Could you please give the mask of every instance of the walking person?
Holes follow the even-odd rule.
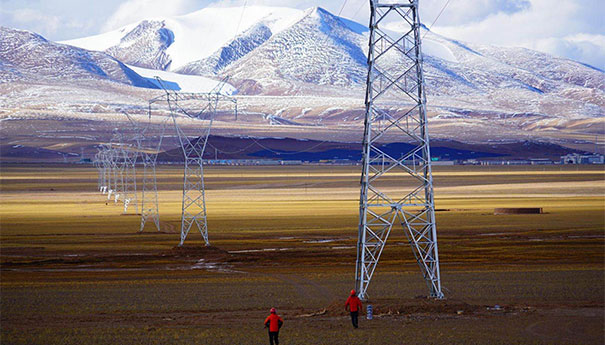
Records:
[[[279,336],[279,331],[283,324],[283,320],[276,312],[276,308],[271,308],[269,316],[265,320],[264,324],[266,329],[268,327],[269,335],[270,345],[279,345],[278,334]]]
[[[359,311],[362,307],[362,304],[360,299],[356,296],[356,291],[352,289],[350,295],[346,301],[345,306],[345,310],[351,311],[350,312],[352,324],[354,328],[358,328],[358,319]]]

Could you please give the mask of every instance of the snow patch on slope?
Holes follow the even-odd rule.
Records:
[[[134,23],[125,26],[116,30],[101,34],[77,39],[62,41],[57,42],[59,43],[69,45],[89,50],[103,51],[112,47],[116,45],[120,44],[122,38],[135,28],[139,23]]]
[[[173,58],[171,69],[177,69],[189,63],[209,56],[227,44],[233,37],[242,33],[261,20],[265,22],[274,34],[286,29],[302,16],[303,11],[295,9],[287,8],[256,6],[245,7],[245,16],[241,16],[242,7],[216,8],[207,8],[182,16],[166,19],[166,26],[175,32],[175,42],[167,49],[167,53]],[[240,17],[242,18],[241,22],[238,27]]]
[[[211,91],[221,82],[208,78],[199,76],[187,75],[138,67],[129,65],[127,66],[159,87],[162,87],[160,85],[154,77],[157,76],[164,80],[164,86],[177,91],[197,93],[206,93]],[[225,84],[220,92],[224,94],[232,95],[237,93],[237,89],[233,86],[229,84]]]
[[[422,41],[422,50],[423,54],[428,55],[442,59],[451,62],[458,63],[459,61],[453,53],[447,46],[429,38]]]

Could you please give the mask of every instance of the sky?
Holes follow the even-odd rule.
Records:
[[[420,0],[421,20],[435,32],[454,39],[474,43],[508,46],[524,47],[583,62],[605,70],[605,0]],[[0,25],[34,31],[51,40],[57,41],[78,38],[102,33],[145,18],[175,16],[189,13],[208,6],[227,6],[260,5],[293,7],[303,9],[315,6],[320,6],[331,12],[364,24],[368,22],[369,5],[367,0],[140,0],[0,0]],[[431,26],[442,10],[438,20]]]

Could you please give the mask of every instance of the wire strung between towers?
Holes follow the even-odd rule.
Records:
[[[244,2],[242,10],[238,23],[236,27],[235,35],[237,36],[239,31],[240,26],[243,19],[244,14],[246,9],[247,4],[247,0],[244,0]]]
[[[433,21],[429,26],[428,29],[422,37],[423,39],[440,17],[449,4],[451,0],[447,0],[442,8],[436,17]]]

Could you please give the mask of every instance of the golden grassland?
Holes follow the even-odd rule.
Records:
[[[200,233],[191,232],[185,249],[174,249],[179,240],[182,172],[177,166],[161,166],[158,172],[162,232],[158,232],[149,223],[144,233],[137,233],[140,219],[133,209],[122,215],[122,208],[96,191],[96,170],[83,166],[39,165],[3,165],[0,178],[0,233],[1,343],[6,344],[168,344],[258,344],[266,342],[261,322],[269,307],[276,306],[287,322],[281,336],[283,344],[591,344],[603,342],[605,203],[605,178],[603,166],[434,167],[439,246],[446,301],[433,301],[420,297],[428,293],[402,232],[393,232],[369,291],[378,317],[353,332],[340,304],[353,284],[358,210],[359,167],[339,166],[251,167],[207,167],[206,176],[209,233],[213,248],[203,248]],[[543,207],[543,215],[493,215],[495,207]],[[382,187],[393,190],[410,184],[390,178]],[[497,303],[503,307],[500,311],[486,310]]]

